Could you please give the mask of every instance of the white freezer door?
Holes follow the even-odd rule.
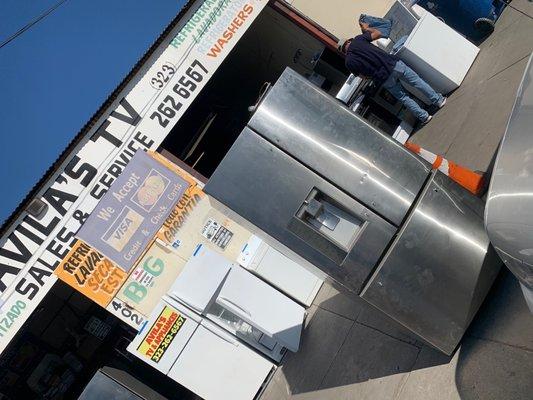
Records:
[[[217,304],[227,309],[292,351],[298,351],[301,332],[305,315],[304,308],[288,297],[239,266],[233,266],[216,300]]]
[[[322,284],[322,280],[304,267],[268,245],[261,239],[254,235],[250,239],[238,258],[239,264],[249,270],[254,272],[292,298],[307,306],[310,306]]]
[[[207,307],[227,275],[232,265],[226,258],[215,252],[200,244],[195,251],[170,289],[168,295],[172,298],[181,302],[200,314],[204,313]]]
[[[269,374],[274,365],[268,360],[239,342],[236,338],[217,326],[204,320],[192,337],[176,362],[167,375],[206,400],[252,400]]]

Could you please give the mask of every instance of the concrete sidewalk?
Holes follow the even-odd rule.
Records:
[[[494,33],[479,46],[481,50],[474,64],[460,87],[450,95],[446,107],[436,114],[430,123],[412,136],[410,140],[431,151],[442,155],[457,163],[475,170],[487,171],[504,132],[528,58],[533,49],[533,19],[523,14],[533,15],[533,3],[528,0],[514,0],[511,5],[521,11],[514,10],[508,7],[498,21]]]
[[[533,391],[533,320],[522,297],[518,284],[511,274],[504,269],[464,338],[460,348],[453,357],[449,357],[418,342],[403,328],[375,311],[361,300],[347,297],[328,285],[324,286],[311,309],[311,318],[305,330],[299,352],[288,355],[261,396],[261,400],[305,399],[310,400],[471,400],[531,400]]]
[[[357,297],[347,297],[328,285],[324,285],[311,309],[299,352],[287,356],[260,398],[264,400],[306,399],[401,400],[529,400],[533,399],[533,317],[528,310],[516,280],[505,268],[501,273],[454,356],[447,357],[417,341],[402,327],[378,313]],[[431,123],[415,134],[411,140],[432,151],[472,169],[485,171],[489,168],[505,128],[528,57],[533,49],[533,19],[508,7],[498,22],[495,32],[481,46],[481,52],[461,87],[452,94],[446,107],[437,114]],[[533,16],[533,4],[527,0],[514,0],[512,6]]]

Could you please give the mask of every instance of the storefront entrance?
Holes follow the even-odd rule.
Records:
[[[208,178],[231,146],[246,124],[251,115],[247,108],[253,106],[268,82],[274,83],[286,67],[291,68],[334,96],[344,83],[348,75],[342,57],[293,21],[273,7],[266,7],[237,45],[163,143],[161,147],[174,155]]]

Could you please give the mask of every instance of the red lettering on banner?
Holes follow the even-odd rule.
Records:
[[[251,4],[245,4],[242,9],[242,10],[238,12],[236,16],[232,21],[230,25],[222,34],[222,35],[211,48],[207,55],[208,56],[215,58],[220,54],[224,47],[233,37],[254,9]]]

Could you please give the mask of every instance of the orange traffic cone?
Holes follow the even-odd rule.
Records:
[[[448,176],[457,183],[476,195],[480,194],[483,188],[483,176],[466,168],[447,160],[441,156],[430,152],[411,142],[407,142],[403,145],[413,152],[417,154],[433,165],[432,166],[433,169],[437,169]]]

